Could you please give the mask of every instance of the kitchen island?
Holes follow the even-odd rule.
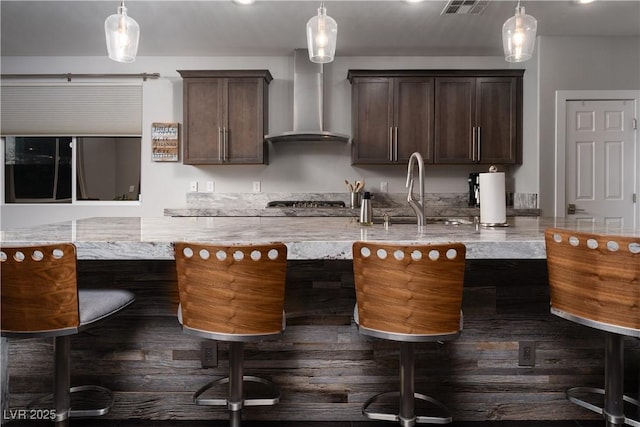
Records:
[[[373,394],[397,387],[397,345],[360,336],[351,316],[355,299],[350,247],[355,240],[386,241],[411,243],[461,241],[468,247],[463,304],[464,329],[459,339],[442,344],[426,343],[416,347],[416,390],[440,397],[459,421],[592,419],[596,416],[566,401],[563,391],[573,385],[596,385],[603,380],[603,341],[598,333],[549,314],[543,230],[550,226],[607,232],[602,224],[581,224],[572,220],[529,217],[508,218],[509,227],[484,228],[476,224],[447,225],[440,221],[421,230],[414,224],[360,226],[354,218],[264,217],[91,218],[1,232],[3,245],[72,241],[78,246],[80,287],[108,287],[131,289],[138,297],[134,305],[103,326],[72,337],[72,383],[98,383],[115,391],[116,403],[107,419],[225,419],[225,410],[194,406],[191,394],[211,378],[224,375],[227,369],[227,345],[218,342],[218,367],[201,368],[201,339],[183,333],[176,319],[177,295],[172,241],[202,241],[218,243],[259,243],[280,240],[289,247],[286,298],[287,329],[274,341],[247,344],[246,367],[252,374],[269,378],[281,386],[282,401],[274,407],[246,409],[246,419],[282,421],[287,420],[361,421],[360,405]],[[9,340],[8,360],[10,384],[9,409],[23,409],[32,398],[49,392],[51,345],[47,340]],[[640,345],[636,339],[626,343],[626,374],[631,394],[638,389],[638,365]],[[519,366],[518,353],[523,342],[534,342],[534,366]],[[612,234],[640,235],[634,230],[608,230]]]
[[[351,244],[357,240],[417,243],[458,241],[467,245],[467,259],[545,259],[544,230],[552,226],[564,228],[608,232],[603,224],[586,224],[563,218],[509,217],[507,227],[486,228],[469,221],[455,225],[448,225],[444,221],[428,224],[420,230],[415,224],[394,224],[392,219],[389,228],[381,224],[361,226],[354,217],[156,217],[150,218],[128,217],[82,219],[2,232],[0,238],[3,244],[31,244],[69,241],[77,244],[79,260],[173,260],[172,241],[198,241],[227,244],[281,241],[288,246],[290,260],[312,260],[324,259],[351,260]],[[610,233],[640,236],[640,231],[611,229]]]

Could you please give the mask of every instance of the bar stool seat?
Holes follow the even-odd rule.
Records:
[[[1,326],[2,338],[35,338],[54,337],[54,419],[57,426],[67,426],[69,418],[101,416],[108,413],[113,403],[113,394],[109,389],[95,385],[70,386],[70,336],[83,331],[114,315],[132,303],[136,298],[127,290],[107,289],[77,290],[77,265],[76,248],[71,242],[50,245],[7,247],[0,248],[1,298]],[[70,393],[99,392],[108,403],[100,408],[77,409],[72,407]],[[37,405],[43,399],[32,403]]]
[[[228,408],[231,426],[240,426],[243,406],[273,405],[279,402],[280,393],[276,385],[269,380],[244,374],[244,343],[276,337],[285,330],[284,303],[284,294],[286,278],[287,248],[281,243],[258,245],[214,245],[191,242],[178,242],[174,244],[180,303],[178,317],[184,332],[208,339],[229,342],[229,375],[206,384],[195,392],[193,399],[197,405],[222,406]],[[222,397],[204,398],[203,393],[219,385],[228,386],[228,392]],[[262,386],[259,397],[245,395],[244,386],[248,382]]]
[[[628,237],[598,234],[551,228],[545,231],[545,238],[550,291],[551,313],[555,315],[578,324],[603,331],[605,335],[605,383],[603,388],[585,387],[574,387],[565,392],[569,401],[603,416],[607,427],[628,425],[640,427],[640,422],[624,415],[625,402],[640,408],[640,402],[624,394],[624,337],[640,338],[640,237]],[[587,395],[602,395],[603,406],[595,405],[586,400]]]
[[[458,337],[462,329],[462,315],[461,308],[464,278],[466,247],[460,243],[417,245],[400,245],[366,242],[355,242],[353,246],[353,261],[357,304],[354,310],[354,318],[361,334],[387,340],[400,341],[400,390],[378,394],[367,400],[362,407],[362,412],[368,419],[397,422],[404,427],[411,427],[417,423],[446,424],[452,422],[452,416],[444,405],[432,397],[416,392],[414,383],[415,371],[414,344],[420,342],[446,341]],[[373,404],[389,397],[398,398],[399,408],[397,413],[377,412],[370,409]],[[440,415],[416,415],[415,399],[425,401],[439,409]]]

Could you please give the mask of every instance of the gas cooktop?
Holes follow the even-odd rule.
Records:
[[[347,207],[343,201],[272,201],[267,203],[267,208],[273,207],[284,208],[342,208]]]

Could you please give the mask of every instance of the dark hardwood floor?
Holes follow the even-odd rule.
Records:
[[[452,427],[600,427],[604,426],[604,422],[569,421],[551,422],[547,421],[543,422],[516,421],[504,421],[500,422],[455,422],[449,425]],[[365,422],[287,422],[254,422],[246,421],[242,423],[242,427],[389,427],[400,424],[389,422]],[[96,426],[113,427],[217,427],[229,426],[227,422],[216,421],[212,423],[202,422],[169,422],[165,423],[149,422],[147,423],[143,422],[131,424],[127,422],[123,422],[119,424],[90,424],[82,425],[82,427]],[[74,427],[73,423],[70,427]]]
[[[230,425],[225,421],[159,421],[133,420],[129,421],[117,420],[79,419],[70,421],[70,427],[224,427]],[[484,422],[454,422],[448,426],[455,427],[604,427],[604,421],[488,421]],[[242,427],[389,427],[400,424],[389,422],[375,422],[371,421],[355,422],[311,422],[299,421],[278,422],[252,421],[242,421]],[[16,422],[7,423],[7,427],[39,427],[50,426],[53,424],[46,422]]]

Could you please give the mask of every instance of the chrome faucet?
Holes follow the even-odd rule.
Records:
[[[425,225],[425,206],[424,183],[425,176],[424,175],[424,162],[420,152],[414,152],[409,159],[408,166],[406,186],[409,189],[407,199],[409,206],[415,211],[417,218],[417,224],[420,228]],[[416,162],[418,164],[419,184],[419,201],[416,201],[413,194],[414,180],[414,171]]]

